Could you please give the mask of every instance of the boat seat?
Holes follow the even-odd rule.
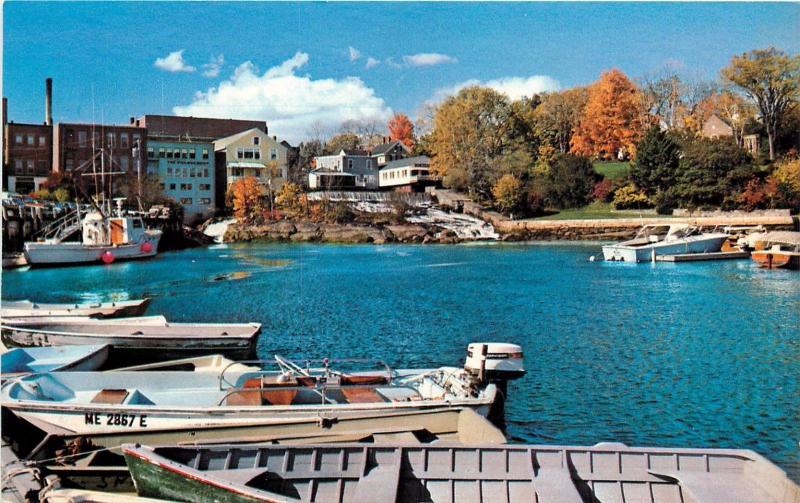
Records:
[[[339,389],[348,403],[373,403],[380,402],[378,403],[386,402],[385,398],[378,394],[374,388],[360,387],[343,387]]]
[[[388,378],[384,375],[358,375],[342,374],[340,380],[342,386],[353,385],[384,385],[388,384]]]
[[[104,404],[122,404],[129,393],[126,389],[104,389],[99,391],[91,401],[91,403]]]
[[[262,389],[272,387],[284,387],[296,385],[297,384],[290,381],[281,383],[277,382],[277,378],[271,377],[246,379],[240,391],[233,391],[226,397],[225,402],[227,406],[249,406],[272,405],[290,405],[294,399],[297,393],[297,389]]]

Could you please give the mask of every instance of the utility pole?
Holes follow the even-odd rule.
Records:
[[[132,153],[136,160],[137,168],[137,194],[138,204],[140,212],[143,212],[142,199],[141,167],[140,146],[138,139],[133,146]]]

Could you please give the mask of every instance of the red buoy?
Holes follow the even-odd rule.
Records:
[[[149,253],[154,249],[149,241],[145,241],[140,247],[141,251],[144,253]]]
[[[110,264],[114,261],[115,257],[114,256],[110,251],[106,250],[101,256],[101,260],[106,264]]]

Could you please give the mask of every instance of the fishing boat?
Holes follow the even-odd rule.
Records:
[[[704,232],[698,227],[687,224],[673,224],[669,225],[646,225],[641,228],[633,239],[601,247],[606,261],[642,262],[654,260],[654,256],[667,255],[709,253],[720,251],[723,244],[730,236],[725,232]]]
[[[296,436],[310,423],[326,429],[342,421],[369,423],[377,416],[396,416],[385,425],[397,428],[415,412],[451,408],[469,408],[486,417],[494,403],[503,399],[496,383],[524,375],[520,348],[516,345],[515,357],[490,350],[468,359],[465,367],[395,370],[378,361],[376,371],[342,371],[333,369],[327,359],[320,363],[308,361],[303,366],[278,356],[272,363],[276,369],[214,372],[171,372],[167,380],[162,372],[78,372],[37,374],[18,378],[2,389],[2,404],[17,416],[47,432],[91,437],[106,436],[99,442],[118,441],[120,433],[126,437],[164,432],[180,433],[215,430],[225,438],[269,433],[270,428],[292,425]],[[342,359],[341,365],[354,365],[358,363]]]
[[[141,316],[150,304],[151,298],[140,299],[121,301],[90,303],[73,303],[53,304],[33,302],[29,300],[9,301],[1,301],[0,306],[0,318],[25,317],[63,316],[79,316],[105,318]]]
[[[108,264],[117,261],[147,258],[156,255],[162,234],[161,230],[146,228],[141,217],[126,214],[120,208],[115,216],[109,217],[99,210],[88,212],[79,223],[83,240],[79,242],[63,241],[66,231],[52,238],[36,241],[25,242],[24,249],[26,260],[31,267],[96,264]]]
[[[777,268],[794,269],[800,269],[800,232],[776,231],[772,231],[761,236],[755,250],[751,252],[751,257],[760,267],[771,269]]]
[[[799,501],[800,489],[785,473],[765,458],[750,450],[637,448],[618,443],[602,443],[591,447],[504,445],[370,445],[360,444],[295,446],[267,445],[172,446],[150,447],[134,443],[121,446],[139,495],[188,502],[218,501],[292,503],[317,501],[340,503],[381,501],[404,502],[540,502],[581,503],[586,501],[641,502],[686,502],[711,503],[734,502],[785,503]]]
[[[5,345],[20,347],[107,344],[113,345],[114,353],[123,353],[132,360],[141,361],[166,360],[219,353],[233,359],[247,359],[255,355],[255,345],[262,325],[255,323],[223,324],[201,323],[171,323],[162,316],[123,318],[100,320],[83,317],[56,317],[3,319],[0,328]]]
[[[23,374],[60,371],[91,371],[100,368],[108,358],[110,346],[106,345],[43,347],[31,348],[14,348],[2,354],[0,362],[3,381]]]

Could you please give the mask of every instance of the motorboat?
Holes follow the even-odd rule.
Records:
[[[755,250],[751,252],[751,259],[755,261],[760,267],[770,269],[778,268],[793,269],[800,269],[800,232],[778,231],[774,231],[763,234],[756,244]]]
[[[88,345],[81,346],[42,347],[28,348],[14,348],[2,354],[0,363],[3,381],[23,374],[60,371],[90,371],[99,369],[108,359],[110,345]]]
[[[2,404],[17,416],[47,432],[105,438],[94,442],[119,442],[121,435],[128,438],[165,432],[195,438],[217,434],[225,438],[264,436],[289,425],[297,436],[305,428],[325,430],[340,422],[361,423],[364,428],[376,417],[386,416],[385,426],[398,429],[417,412],[456,408],[469,408],[487,417],[493,405],[503,399],[496,382],[524,376],[521,349],[516,345],[514,353],[493,351],[491,343],[483,343],[484,350],[464,366],[397,370],[376,361],[373,370],[336,370],[329,360],[309,361],[302,365],[276,355],[274,362],[262,362],[262,369],[213,372],[174,371],[166,378],[164,372],[140,372],[136,371],[47,373],[25,376],[12,381],[2,389]],[[340,368],[362,365],[361,361],[338,360]],[[505,367],[502,373],[494,372],[497,367]]]
[[[719,252],[724,242],[729,238],[729,234],[725,232],[703,232],[701,228],[687,224],[673,224],[669,225],[646,225],[641,228],[633,239],[602,247],[604,260],[609,261],[639,262],[652,261],[656,256],[669,255],[706,253]]]
[[[72,212],[52,223],[53,227],[52,237],[46,238],[40,241],[25,242],[24,251],[27,262],[32,267],[95,264],[108,264],[117,261],[147,258],[157,254],[162,231],[157,229],[147,229],[141,216],[129,214],[122,210],[122,199],[117,199],[118,208],[112,217],[98,208],[88,212],[81,218],[79,211]],[[64,240],[79,229],[83,240],[79,242]]]
[[[293,503],[316,501],[336,503],[362,503],[374,501],[451,503],[457,501],[518,503],[539,502],[579,503],[587,501],[640,502],[741,502],[784,503],[800,499],[800,487],[771,462],[751,450],[643,448],[629,447],[620,443],[601,443],[590,447],[533,445],[401,445],[396,444],[284,445],[150,446],[135,444],[121,446],[139,496],[190,502],[219,501]]]
[[[260,323],[170,323],[162,316],[121,318],[98,320],[85,317],[4,318],[0,327],[3,342],[9,346],[23,347],[104,344],[111,344],[115,354],[122,353],[129,359],[135,361],[146,361],[165,360],[212,354],[221,354],[232,359],[245,359],[254,357],[257,338],[261,329]]]
[[[87,303],[41,303],[28,300],[10,301],[3,300],[0,304],[0,318],[63,316],[79,316],[104,318],[141,316],[150,304],[151,298],[107,302]]]

